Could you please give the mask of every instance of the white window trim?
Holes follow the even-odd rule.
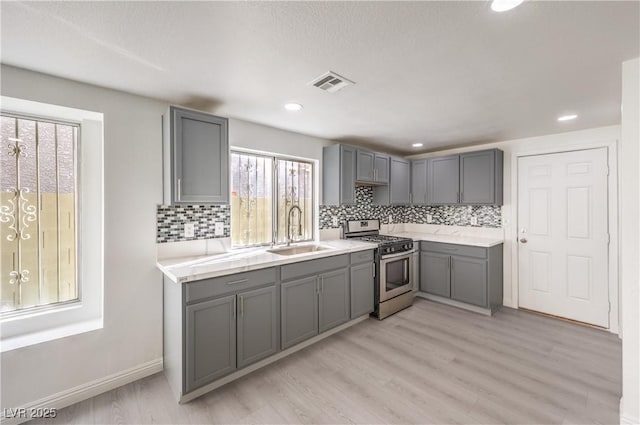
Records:
[[[0,109],[5,112],[79,123],[81,127],[79,157],[80,204],[78,218],[80,231],[78,237],[79,246],[78,253],[79,268],[78,283],[81,296],[79,301],[54,305],[49,308],[14,315],[0,320],[0,353],[60,338],[103,328],[104,224],[104,154],[103,113],[94,112],[2,96],[0,100]]]

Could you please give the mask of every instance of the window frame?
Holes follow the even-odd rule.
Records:
[[[311,159],[298,157],[270,152],[257,151],[235,147],[230,147],[230,154],[249,155],[271,159],[272,163],[272,180],[271,184],[272,188],[272,212],[271,235],[271,241],[257,244],[235,245],[231,242],[232,249],[239,249],[257,247],[282,245],[285,243],[277,243],[278,230],[280,225],[278,211],[278,160],[301,162],[311,166],[311,197],[312,201],[311,210],[311,228],[310,237],[307,239],[296,240],[295,243],[311,242],[315,240],[316,234],[316,227],[315,223],[316,217],[317,201],[316,174],[317,162]],[[285,220],[285,231],[286,229],[286,218]],[[285,218],[287,213],[285,210]]]
[[[74,153],[74,175],[75,181],[74,194],[75,246],[75,269],[77,298],[71,300],[61,301],[12,310],[4,312],[0,312],[0,322],[24,316],[28,316],[61,308],[72,307],[76,304],[81,304],[82,300],[82,287],[80,280],[82,264],[81,230],[82,204],[82,191],[79,159],[82,158],[81,150],[82,142],[82,125],[81,121],[75,120],[64,120],[45,117],[31,113],[19,113],[7,110],[1,109],[0,115],[17,119],[22,119],[40,122],[72,126],[77,127],[76,142]],[[39,266],[38,274],[40,275],[41,271],[41,267]],[[40,217],[38,217],[38,224],[40,221]]]
[[[69,336],[104,328],[104,114],[102,113],[21,99],[1,96],[0,110],[3,114],[34,118],[39,120],[79,124],[77,151],[77,195],[76,264],[78,292],[78,299],[12,311],[10,317],[0,317],[0,352],[5,352]]]

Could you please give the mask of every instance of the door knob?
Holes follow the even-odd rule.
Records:
[[[527,239],[525,238],[520,238],[520,242],[523,243],[527,243]]]

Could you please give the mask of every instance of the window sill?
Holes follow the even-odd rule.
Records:
[[[6,352],[21,348],[46,342],[61,338],[97,330],[103,328],[103,320],[100,318],[50,329],[38,332],[2,339],[0,346],[0,352]]]

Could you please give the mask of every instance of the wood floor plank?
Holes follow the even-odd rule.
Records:
[[[61,410],[54,420],[35,420],[31,423],[98,424],[223,424],[568,424],[610,424],[618,422],[621,391],[621,343],[617,336],[607,332],[527,312],[503,308],[491,318],[419,298],[412,307],[381,321],[371,319],[354,326],[224,386],[184,405],[177,405],[163,374],[157,374]]]

